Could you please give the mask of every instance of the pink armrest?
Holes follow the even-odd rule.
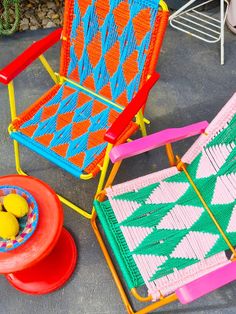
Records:
[[[115,144],[120,135],[124,132],[126,128],[131,121],[139,111],[145,104],[147,100],[149,93],[149,92],[158,79],[159,79],[160,75],[159,73],[154,72],[151,76],[137,93],[135,96],[118,117],[107,131],[105,134],[104,139],[110,143]]]
[[[50,34],[34,43],[30,46],[16,58],[10,63],[1,70],[0,71],[0,83],[7,84],[11,81],[19,74],[29,65],[48,49],[58,42],[60,40],[61,36],[62,28],[59,28],[50,33]]]
[[[182,287],[181,287],[176,290],[176,294],[179,300],[182,304],[186,304],[191,302],[217,289],[235,280],[236,280],[236,262],[230,262],[230,263],[206,275],[202,276],[202,277],[191,282]]]
[[[111,150],[110,157],[113,163],[132,156],[137,155],[162,146],[166,144],[178,141],[204,132],[204,131],[208,125],[208,121],[203,121],[185,127],[179,128],[173,128],[164,130],[142,138],[135,140],[132,142],[127,143],[116,146]]]

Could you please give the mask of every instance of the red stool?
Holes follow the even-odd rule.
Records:
[[[77,251],[74,240],[68,231],[62,227],[63,223],[63,210],[60,202],[56,194],[48,185],[37,179],[32,177],[15,175],[0,177],[0,185],[13,185],[18,186],[28,191],[35,199],[38,205],[39,211],[39,221],[36,229],[34,233],[24,244],[13,250],[8,252],[0,253],[0,273],[5,274],[8,281],[17,289],[25,293],[32,294],[45,294],[53,291],[61,287],[69,278],[73,272],[77,261]]]

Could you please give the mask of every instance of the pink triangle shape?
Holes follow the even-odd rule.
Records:
[[[184,237],[176,247],[174,251],[172,252],[171,257],[176,258],[197,259],[201,260],[205,258],[205,256],[211,249],[215,244],[219,237],[219,235],[215,235],[215,234],[191,231]]]
[[[121,226],[120,228],[125,238],[130,251],[132,251],[141,244],[141,243],[153,230],[153,228],[143,227],[133,227]]]
[[[146,283],[148,283],[150,278],[156,273],[158,267],[160,267],[167,259],[167,257],[166,256],[146,255],[139,255],[133,254],[133,257],[143,278]]]
[[[165,216],[163,218],[160,222],[157,227],[157,229],[158,229],[181,230],[190,228],[200,217],[204,210],[202,207],[192,206],[188,206],[175,205],[173,209]]]
[[[189,187],[189,183],[177,182],[161,182],[159,186],[155,189],[149,197],[149,200],[145,202],[149,204],[152,203],[157,204],[164,203],[168,203],[175,202],[182,196],[183,196]]]

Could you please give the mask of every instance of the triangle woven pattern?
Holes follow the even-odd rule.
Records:
[[[99,94],[118,104],[125,106],[131,101],[134,95],[139,89],[149,73],[149,67],[153,57],[157,61],[157,55],[152,55],[156,39],[160,19],[158,15],[159,5],[159,0],[155,1],[151,0],[111,0],[107,1],[101,0],[69,0],[66,6],[67,10],[65,16],[65,27],[63,31],[67,40],[63,42],[61,69],[62,75]],[[163,39],[165,28],[162,27],[163,36],[159,38]]]
[[[78,177],[83,173],[91,173],[94,175],[100,170],[97,164],[102,163],[107,144],[104,140],[104,134],[120,113],[119,109],[88,93],[69,83],[55,86],[34,104],[25,112],[18,117],[13,124],[16,131],[10,135],[24,145],[34,150],[54,163]],[[127,134],[123,134],[125,138],[135,131],[137,127],[136,123],[131,123],[128,128]]]
[[[110,243],[115,253],[123,264],[121,268],[126,270],[125,277],[131,288],[145,283],[154,300],[160,298],[160,290],[163,295],[167,295],[182,285],[199,277],[229,262],[225,253],[229,251],[229,247],[190,183],[184,171],[179,172],[175,166],[107,189],[108,200],[104,202],[95,204],[98,215],[101,220],[104,229],[109,229],[106,234],[110,233]],[[227,238],[232,245],[236,246],[236,102],[236,93],[208,127],[205,134],[201,136],[191,148],[194,159],[185,167]],[[133,270],[139,274],[134,279]],[[119,251],[115,248],[117,244]]]

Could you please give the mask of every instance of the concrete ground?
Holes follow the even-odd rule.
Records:
[[[159,62],[158,70],[161,74],[161,79],[152,90],[148,102],[146,116],[153,121],[148,130],[149,133],[169,127],[176,127],[205,119],[210,121],[236,90],[236,37],[226,30],[225,47],[225,65],[221,66],[219,62],[219,44],[207,44],[182,33],[169,28],[165,40]],[[125,310],[92,230],[88,221],[71,210],[64,206],[65,220],[64,224],[68,228],[75,238],[79,253],[78,263],[75,271],[69,282],[60,290],[46,296],[33,296],[22,294],[10,286],[3,276],[0,277],[0,314],[27,313],[48,314],[55,313],[59,314],[92,313],[102,314],[109,313],[125,313]],[[90,210],[97,181],[85,182],[79,182],[66,173],[25,149],[22,149],[22,166],[32,175],[38,177],[49,183],[58,192],[74,200],[79,204]],[[187,306],[176,303],[159,310],[159,313],[222,313],[236,313],[236,283],[233,283]],[[52,85],[47,75],[38,60],[20,76],[15,82],[17,93],[18,112],[20,112],[35,100]],[[6,86],[0,86],[0,105],[1,111],[0,118],[0,176],[15,173],[12,141],[8,138],[7,127],[10,120],[7,91]],[[163,149],[159,149],[125,161],[115,182],[121,182],[152,171],[165,168],[167,164]],[[0,68],[4,66],[33,41],[39,39],[50,31],[43,31],[27,32],[0,39]],[[58,71],[59,59],[59,46],[55,45],[46,55],[50,63]],[[192,139],[175,145],[176,150],[181,155],[189,146]]]

